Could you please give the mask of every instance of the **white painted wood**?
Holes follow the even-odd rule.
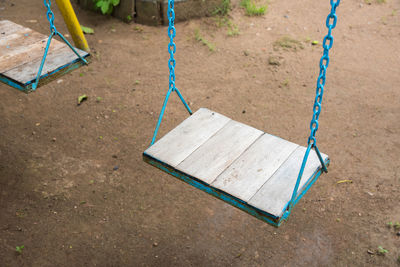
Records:
[[[197,178],[206,183],[211,184],[219,174],[220,174],[235,160],[253,143],[263,134],[263,132],[254,128],[238,122],[231,120],[218,132],[177,166],[177,169]]]
[[[275,173],[249,201],[248,203],[253,206],[281,218],[284,209],[291,198],[306,149],[305,147],[299,146],[281,166]],[[298,192],[302,191],[304,185],[321,166],[320,162],[314,150],[311,150],[308,159],[299,188]],[[322,154],[324,160],[328,159],[328,155]]]
[[[15,23],[8,20],[0,20],[0,38],[2,38],[4,36],[17,32],[22,31],[27,28]]]
[[[252,206],[280,218],[291,197],[306,149],[306,148],[260,131],[251,127],[235,121],[206,109],[200,109],[176,128],[162,138],[144,153],[171,166],[190,177],[200,180],[211,186],[240,199]],[[301,193],[305,185],[321,167],[319,160],[314,150],[311,150],[309,156],[299,188],[298,192]],[[328,159],[328,155],[322,154],[324,160]]]
[[[298,146],[298,145],[275,136],[268,134],[264,134],[255,142],[228,168],[210,185],[230,194],[246,202],[259,190],[294,151]]]
[[[14,46],[7,50],[7,53],[0,56],[0,73],[6,72],[6,71],[26,63],[42,57],[45,49],[48,37],[46,39],[34,42],[35,43],[28,44],[21,46]],[[58,41],[53,38],[48,52],[54,51],[63,47],[66,45]]]
[[[145,153],[173,167],[175,167],[191,154],[228,123],[231,119],[205,108],[201,108],[175,128],[159,140],[152,146],[145,151]]]
[[[7,49],[11,48],[12,45],[13,47],[13,43],[20,43],[19,39],[20,39],[24,40],[22,41],[29,40],[33,37],[34,38],[40,37],[40,40],[46,38],[42,34],[38,33],[26,28],[27,29],[25,29],[21,31],[8,34],[4,36],[0,36],[0,56],[6,53]]]
[[[42,76],[49,72],[51,72],[65,65],[70,63],[79,57],[73,52],[69,47],[65,46],[62,48],[48,53],[43,69]],[[42,59],[41,57],[33,61],[24,64],[14,68],[4,73],[5,76],[25,84],[35,79]],[[76,49],[81,56],[84,56],[88,54],[87,52],[77,49]]]

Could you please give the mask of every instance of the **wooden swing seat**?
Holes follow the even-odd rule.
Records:
[[[279,226],[282,220],[286,219],[286,211],[293,192],[306,148],[241,123],[205,108],[201,108],[156,142],[143,153],[144,160],[162,170],[226,202],[243,210],[256,217],[276,226]],[[322,166],[315,152],[311,152],[309,156],[299,187],[295,204],[311,186],[322,172]],[[322,154],[323,161],[328,165],[329,161],[328,155]]]
[[[34,82],[36,81],[36,76],[41,62],[48,38],[49,37],[32,30],[7,20],[0,20],[0,81],[18,89],[24,91],[30,91]],[[53,39],[51,44],[41,76],[39,86],[52,80],[81,66],[83,63],[65,43]],[[90,53],[77,49],[75,50],[84,58],[88,57]]]

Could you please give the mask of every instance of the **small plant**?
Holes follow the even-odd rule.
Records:
[[[127,23],[128,22],[132,21],[132,16],[131,15],[127,15],[125,19],[126,19]]]
[[[200,31],[201,30],[197,29],[195,31],[195,39],[200,42],[204,45],[207,46],[210,51],[213,52],[215,51],[215,45],[211,43],[206,39],[202,36],[201,37]]]
[[[227,17],[229,16],[222,16],[224,17],[218,16],[216,19],[216,24],[218,28],[226,27],[228,28],[227,35],[230,37],[236,36],[240,34],[240,32],[238,26]]]
[[[376,0],[376,3],[381,4],[383,4],[387,2],[386,0]],[[367,5],[371,5],[372,4],[372,0],[364,0]]]
[[[282,88],[282,87],[289,88],[289,80],[286,78],[281,84],[279,87]]]
[[[214,10],[213,15],[226,16],[229,12],[231,8],[231,5],[230,0],[222,0],[221,4]]]
[[[378,246],[377,253],[377,254],[381,256],[385,256],[389,251],[385,249],[381,246]]]
[[[304,45],[299,41],[288,36],[284,36],[279,39],[275,41],[273,45],[274,49],[275,50],[279,50],[277,49],[281,48],[285,50],[291,50],[296,51],[299,49],[304,49]]]
[[[251,16],[259,16],[264,15],[267,10],[267,4],[263,5],[258,7],[255,3],[254,0],[242,0],[240,4],[241,6],[245,8],[246,12],[246,15]]]
[[[281,64],[281,58],[277,56],[270,56],[268,59],[268,64],[274,66],[280,66]]]
[[[230,37],[238,36],[240,33],[240,32],[237,27],[234,27],[236,28],[230,29],[227,31],[227,35]]]
[[[16,216],[20,217],[21,218],[25,217],[27,214],[26,213],[26,209],[18,209],[16,212]]]
[[[119,5],[120,1],[121,0],[93,0],[95,7],[100,9],[103,15],[110,14],[111,14],[115,6]]]
[[[396,230],[400,229],[400,222],[396,222],[394,225],[394,227]]]
[[[230,20],[228,19],[227,23],[228,29],[227,35],[231,37],[239,35],[240,33],[238,26]]]
[[[397,259],[397,261],[400,265],[400,255]]]
[[[143,28],[138,26],[136,26],[135,25],[134,30],[138,32],[143,32]]]
[[[18,254],[22,254],[24,247],[24,245],[20,246],[16,246],[16,251]]]
[[[393,226],[393,222],[390,221],[386,224],[388,228],[391,228]]]

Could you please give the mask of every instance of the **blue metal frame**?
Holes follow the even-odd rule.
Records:
[[[267,223],[276,227],[279,227],[282,223],[288,219],[290,213],[286,208],[292,203],[293,207],[300,200],[311,187],[313,183],[317,180],[322,172],[322,168],[320,168],[314,172],[312,176],[308,180],[306,184],[301,188],[298,195],[293,202],[289,201],[285,208],[282,212],[282,216],[278,217],[261,210],[225,192],[211,186],[201,181],[194,177],[184,173],[178,170],[167,164],[160,161],[145,153],[143,153],[143,160],[148,163],[173,176],[217,198],[222,200],[227,203],[241,210],[246,212],[255,217]],[[329,164],[329,159],[325,160],[325,164]]]
[[[53,75],[57,74],[57,76],[60,75],[65,74],[83,65],[82,61],[78,58],[71,62],[60,67],[50,72],[41,75],[40,79],[40,83],[48,79],[53,78]],[[32,90],[32,86],[36,80],[36,78],[26,83],[22,83],[13,79],[2,74],[0,74],[0,81],[21,91],[23,91],[27,93]],[[83,56],[86,60],[90,55],[89,53],[84,56]]]
[[[52,38],[56,35],[58,35],[78,57],[83,63],[87,65],[88,63],[85,58],[83,58],[69,42],[65,38],[60,32],[58,32],[54,24],[54,14],[51,9],[51,0],[44,0],[44,5],[46,6],[47,10],[47,18],[50,24],[50,33],[41,63],[41,64],[38,71],[35,83],[32,84],[32,91],[36,91],[39,81],[41,77],[42,70],[46,59],[51,42]]]
[[[298,187],[302,178],[303,172],[311,149],[314,148],[315,152],[316,152],[322,166],[322,170],[327,173],[327,168],[323,160],[320,152],[316,144],[316,135],[318,128],[319,124],[318,120],[321,112],[322,102],[323,93],[326,80],[326,74],[330,59],[329,56],[329,52],[333,45],[333,41],[332,30],[336,27],[337,19],[336,10],[340,3],[340,0],[330,0],[331,7],[331,11],[326,20],[326,26],[328,29],[328,34],[324,37],[323,41],[323,45],[324,51],[319,63],[320,68],[320,72],[317,81],[316,96],[314,101],[313,110],[313,115],[312,119],[310,123],[310,135],[308,138],[308,146],[302,162],[301,168],[299,172],[295,187],[293,191],[292,197],[288,207],[289,215],[296,201]]]

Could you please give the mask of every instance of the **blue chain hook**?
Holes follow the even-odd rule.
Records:
[[[36,90],[40,79],[43,68],[48,52],[51,42],[52,38],[56,35],[58,35],[78,57],[81,61],[83,61],[86,65],[88,64],[87,60],[82,57],[76,50],[65,38],[60,32],[58,32],[54,24],[54,14],[52,10],[51,9],[51,0],[44,0],[44,4],[47,9],[46,15],[48,22],[49,20],[50,28],[50,33],[46,46],[44,54],[42,58],[41,64],[39,68],[35,82],[32,85],[32,91]]]
[[[164,101],[157,123],[156,127],[153,134],[152,140],[150,146],[154,144],[166,107],[168,101],[170,96],[171,92],[176,92],[190,115],[193,114],[189,106],[184,99],[180,92],[176,87],[175,82],[175,71],[176,61],[174,55],[176,52],[176,44],[174,43],[174,39],[176,35],[176,30],[174,24],[175,17],[174,4],[174,0],[168,0],[168,9],[167,14],[169,22],[168,31],[168,36],[170,40],[168,47],[168,51],[170,55],[170,59],[168,60],[169,74],[169,88],[165,97]]]

